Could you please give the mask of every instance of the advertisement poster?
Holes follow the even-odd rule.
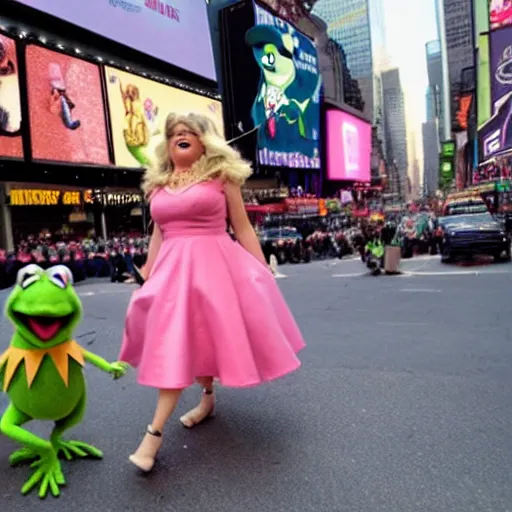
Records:
[[[74,0],[16,0],[21,3],[49,14],[151,56],[214,81],[216,77],[207,12],[207,2],[203,0],[90,0],[86,1]]]
[[[172,112],[197,112],[207,115],[216,122],[220,133],[224,133],[221,102],[215,100],[140,77],[114,68],[105,67],[111,125],[116,165],[123,167],[146,167],[151,164],[156,146],[164,140],[164,129],[167,115]]]
[[[512,25],[512,0],[489,0],[489,22],[491,30],[494,30],[503,26]]]
[[[267,166],[280,166],[294,168],[320,168],[320,147],[319,140],[321,76],[319,72],[316,48],[308,38],[294,30],[292,26],[255,4],[255,26],[246,32],[245,41],[252,52],[254,62],[260,69],[260,76],[251,111],[253,126],[258,128],[257,147],[259,164]]]
[[[491,80],[491,90],[493,107],[495,112],[508,93],[512,91],[512,26],[505,28],[490,33],[490,58]]]
[[[489,38],[488,34],[483,34],[478,37],[479,45],[478,51],[477,84],[477,104],[478,126],[480,126],[488,120],[491,116],[491,89],[489,51]]]
[[[38,160],[104,165],[110,165],[108,149],[105,112],[102,95],[100,70],[98,66],[75,58],[34,45],[29,45],[26,49],[27,83],[30,128],[33,159]]]
[[[505,151],[512,148],[512,89],[502,100],[496,113],[479,129],[480,153],[483,157],[480,159],[484,161]]]
[[[226,112],[228,137],[240,139],[237,146],[245,157],[264,166],[303,169],[320,169],[320,95],[322,84],[318,66],[317,53],[313,42],[290,25],[252,2],[245,2],[246,8],[232,9],[227,11],[222,30],[223,50],[223,94]]]
[[[23,158],[23,150],[21,132],[21,107],[18,68],[16,53],[15,41],[0,34],[0,158],[4,157],[15,158]]]
[[[327,114],[327,175],[330,180],[348,180],[362,182],[368,182],[371,178],[371,124],[343,111],[330,110]]]

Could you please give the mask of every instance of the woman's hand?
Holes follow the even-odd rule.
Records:
[[[224,190],[227,204],[230,223],[233,229],[236,238],[240,245],[250,253],[264,265],[267,265],[261,246],[260,242],[251,224],[246,211],[241,191],[240,186],[234,183],[227,181],[224,185]]]

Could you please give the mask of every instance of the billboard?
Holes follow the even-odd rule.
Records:
[[[490,37],[490,63],[491,85],[491,95],[493,107],[495,113],[503,99],[512,89],[512,26],[491,32]]]
[[[489,7],[488,2],[484,0],[485,1],[477,1],[473,2],[474,16],[474,34],[475,40],[478,45],[478,38],[480,34],[485,33],[489,31]]]
[[[16,0],[21,3],[52,15],[146,54],[209,79],[215,80],[215,70],[207,12],[207,3],[203,0],[90,0],[86,1],[72,0]]]
[[[512,90],[501,100],[500,105],[495,113],[479,130],[479,138],[481,149],[480,153],[483,161],[498,155],[503,152],[512,148]]]
[[[491,116],[491,82],[490,69],[489,34],[483,34],[478,36],[478,42],[479,46],[477,52],[477,104],[478,106],[477,111],[478,119],[477,123],[479,127],[486,122]]]
[[[509,0],[489,0],[489,23],[491,30],[494,30],[507,25],[512,25],[512,2]],[[481,2],[482,4],[485,2]]]
[[[15,41],[10,38],[0,34],[0,158],[4,157],[13,158],[23,158],[23,149],[21,133],[21,122],[22,118],[21,109],[18,66]]]
[[[182,90],[110,67],[105,67],[106,83],[115,160],[116,165],[123,167],[146,167],[151,164],[156,146],[163,140],[166,116],[172,112],[196,112],[208,115],[217,123],[220,133],[224,132],[222,116],[222,104],[218,101],[186,91]]]
[[[331,180],[349,180],[367,182],[371,179],[370,161],[371,155],[371,124],[343,111],[335,110],[329,110],[326,115],[327,135],[327,177]]]
[[[313,42],[288,23],[275,16],[267,10],[251,2],[245,2],[245,11],[237,12],[238,6],[230,8],[223,26],[224,59],[223,74],[223,88],[229,126],[229,137],[234,138],[256,130],[255,153],[243,155],[253,160],[255,155],[258,163],[263,166],[303,169],[320,169],[320,95],[322,82],[318,66],[317,52]],[[254,151],[254,144],[244,152]]]
[[[32,156],[35,160],[104,165],[110,164],[105,113],[102,91],[100,69],[97,65],[34,45],[27,45],[26,52],[27,87]]]

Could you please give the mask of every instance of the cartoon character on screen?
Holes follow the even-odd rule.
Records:
[[[20,135],[21,123],[21,107],[19,89],[19,81],[15,62],[12,57],[15,51],[13,42],[5,39],[0,35],[0,135],[5,136],[16,136]]]
[[[316,130],[315,121],[316,114],[310,111],[310,107],[321,86],[320,74],[314,68],[298,65],[300,53],[299,46],[300,42],[293,28],[285,22],[280,22],[276,26],[258,25],[250,29],[246,34],[246,43],[252,47],[255,59],[262,71],[257,95],[252,108],[252,118],[255,126],[261,126],[258,132],[258,147],[278,151],[289,148],[313,158],[318,150],[312,130]]]
[[[139,164],[143,166],[149,166],[151,162],[148,148],[151,136],[156,135],[159,131],[155,128],[158,114],[158,107],[148,98],[143,101],[139,87],[133,84],[128,84],[124,86],[120,79],[114,74],[110,74],[109,79],[109,83],[114,84],[119,83],[119,89],[124,108],[125,116],[125,125],[123,131],[123,137],[128,150]]]
[[[75,130],[79,128],[81,124],[80,120],[74,119],[72,111],[75,109],[75,105],[68,95],[67,90],[66,81],[60,65],[56,63],[49,63],[49,76],[51,92],[51,98],[50,109],[52,113],[60,116],[65,127],[71,130]]]
[[[40,498],[45,497],[49,490],[55,497],[60,494],[60,488],[65,482],[59,456],[63,456],[67,459],[90,456],[102,458],[102,451],[83,442],[62,439],[63,433],[82,421],[86,408],[86,385],[83,371],[86,361],[112,375],[115,379],[124,375],[129,367],[124,363],[116,362],[110,363],[81,347],[72,337],[73,331],[82,318],[81,302],[73,287],[72,276],[68,268],[61,265],[44,270],[33,264],[19,270],[16,284],[6,303],[6,315],[15,327],[10,346],[0,357],[0,384],[11,402],[0,420],[0,432],[24,446],[10,455],[11,466],[29,461],[34,472],[22,487],[23,495],[38,485]],[[24,429],[23,425],[31,420],[53,421],[55,425],[48,441]]]

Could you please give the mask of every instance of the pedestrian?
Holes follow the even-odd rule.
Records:
[[[120,359],[138,369],[138,383],[159,390],[154,416],[138,448],[129,459],[142,471],[150,471],[161,445],[164,426],[174,410],[184,389],[196,382],[202,386],[202,395],[197,406],[179,419],[188,429],[201,422],[212,413],[215,402],[213,383],[215,378],[228,387],[250,387],[278,378],[296,370],[301,365],[296,354],[306,345],[267,265],[258,239],[247,216],[240,187],[251,173],[250,165],[219,135],[212,120],[197,114],[179,115],[170,113],[165,124],[165,139],[158,149],[158,165],[147,170],[143,182],[143,189],[149,201],[154,228],[148,252],[148,260],[142,271],[145,282],[133,295],[128,308]],[[227,231],[226,218],[234,231],[237,242],[233,241]]]

